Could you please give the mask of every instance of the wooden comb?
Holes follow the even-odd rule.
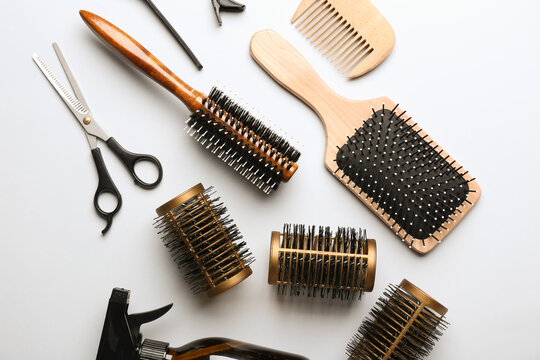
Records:
[[[271,29],[255,33],[251,41],[251,53],[254,59],[279,83],[302,100],[316,112],[323,122],[327,135],[325,162],[328,169],[345,185],[411,248],[420,253],[429,253],[462,220],[480,196],[480,189],[475,179],[430,137],[388,97],[382,97],[361,101],[349,100],[333,92],[321,79],[305,59],[285,40]]]
[[[322,52],[335,66],[338,70],[349,78],[356,78],[370,71],[381,63],[391,52],[395,43],[395,35],[392,27],[372,3],[368,0],[303,0],[291,20],[303,35],[310,39],[312,44]]]

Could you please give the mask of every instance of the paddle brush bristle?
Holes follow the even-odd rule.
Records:
[[[473,204],[467,200],[469,192],[476,191],[469,189],[468,183],[474,179],[465,180],[462,167],[454,166],[455,161],[448,161],[449,155],[442,156],[443,149],[438,146],[432,146],[433,140],[426,141],[428,135],[420,136],[421,128],[403,113],[397,114],[395,109],[385,109],[384,104],[381,110],[372,109],[373,114],[363,124],[338,151],[336,158],[337,166],[342,173],[341,177],[347,176],[349,181],[362,190],[370,200],[378,205],[377,210],[381,217],[388,216],[392,219],[390,225],[404,240],[408,237],[422,241],[430,237],[437,239],[438,234],[448,229],[444,226],[453,222],[452,216],[461,213],[460,207]]]
[[[300,153],[283,138],[267,127],[260,121],[218,89],[213,88],[209,95],[202,101],[204,108],[195,111],[187,122],[187,132],[218,157],[267,194],[276,189],[282,181],[287,181],[297,169],[295,162],[299,159]]]

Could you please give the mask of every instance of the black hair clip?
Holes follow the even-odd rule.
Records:
[[[244,11],[245,7],[245,5],[237,2],[233,0],[212,0],[212,4],[219,24],[221,27],[222,23],[221,17],[220,15],[220,11],[239,12],[240,12]]]

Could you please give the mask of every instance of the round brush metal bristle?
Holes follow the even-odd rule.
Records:
[[[159,216],[156,222],[156,227],[162,236],[163,243],[170,251],[172,258],[184,272],[185,278],[192,286],[192,290],[196,293],[204,292],[209,296],[215,296],[233,287],[251,275],[252,271],[249,266],[254,260],[245,242],[239,242],[242,237],[237,227],[229,217],[226,207],[220,201],[219,197],[214,197],[213,187],[205,189],[202,185],[198,184],[155,210]]]
[[[298,225],[285,224],[283,233],[272,231],[268,282],[273,285],[278,284],[278,292],[283,294],[287,292],[291,295],[300,295],[328,297],[346,299],[360,298],[364,291],[372,291],[374,286],[376,266],[376,245],[375,240],[367,239],[365,230],[349,228],[339,228],[335,234],[327,227],[321,227]]]
[[[270,129],[218,89],[213,88],[208,97],[202,100],[205,110],[196,110],[187,121],[187,132],[218,157],[267,194],[276,189],[282,181],[288,181],[298,167],[297,163],[300,153],[290,143]]]
[[[347,347],[347,352],[350,360],[401,359],[406,360],[421,359],[428,355],[448,324],[444,319],[447,309],[416,286],[404,279],[399,286],[390,285],[370,313],[370,317],[365,320]]]

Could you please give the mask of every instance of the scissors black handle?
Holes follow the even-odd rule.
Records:
[[[96,148],[91,150],[98,173],[99,180],[97,189],[94,198],[94,206],[98,214],[107,221],[106,227],[102,230],[102,234],[105,234],[109,229],[112,224],[113,217],[120,209],[122,205],[122,197],[111,178],[105,165],[101,152],[99,148]],[[117,202],[115,209],[110,212],[104,211],[99,204],[99,198],[103,193],[108,193],[113,195],[116,198]]]
[[[124,148],[111,136],[106,142],[108,146],[117,156],[129,171],[136,184],[141,187],[145,189],[152,189],[156,187],[162,181],[163,172],[161,164],[157,158],[151,155],[145,154],[139,154],[133,153],[129,151]],[[147,161],[155,165],[158,171],[158,178],[152,183],[147,183],[140,179],[135,170],[135,165],[142,161]]]

